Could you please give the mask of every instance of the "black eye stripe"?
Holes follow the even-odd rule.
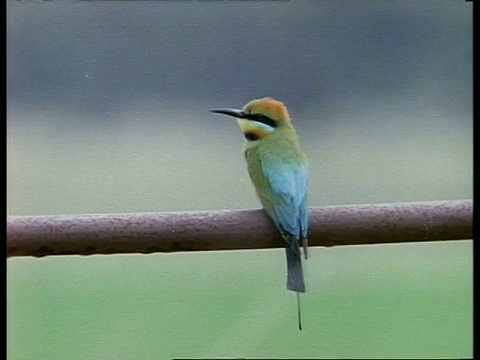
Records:
[[[245,119],[251,120],[263,123],[272,127],[275,128],[277,127],[277,122],[264,115],[260,114],[245,114]]]

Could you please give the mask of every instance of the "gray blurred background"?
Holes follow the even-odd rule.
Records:
[[[241,156],[242,135],[234,120],[209,113],[211,107],[241,107],[249,100],[269,95],[287,104],[310,164],[310,206],[460,199],[472,198],[472,3],[463,1],[196,1],[106,2],[45,2],[13,1],[7,2],[7,87],[8,215],[27,215],[174,211],[259,208]],[[331,306],[353,298],[349,293],[359,282],[351,277],[365,273],[366,302],[373,308],[386,299],[373,300],[369,288],[386,295],[383,285],[413,290],[401,307],[414,311],[413,323],[387,324],[380,314],[362,315],[357,335],[345,334],[339,318],[319,320],[318,328],[310,319],[310,335],[277,335],[278,348],[266,349],[256,344],[278,328],[272,318],[262,319],[260,309],[279,301],[277,309],[286,317],[280,326],[289,334],[295,330],[293,297],[285,295],[282,250],[199,254],[71,258],[9,259],[9,347],[12,358],[38,358],[39,352],[50,358],[67,354],[90,358],[64,338],[66,330],[87,314],[94,320],[98,311],[93,297],[85,300],[88,305],[84,313],[71,312],[69,321],[41,293],[54,282],[65,307],[94,282],[100,269],[111,269],[104,285],[98,285],[112,304],[122,297],[108,286],[136,271],[142,274],[147,263],[152,269],[134,283],[144,283],[150,274],[153,287],[180,284],[188,288],[192,278],[178,278],[180,269],[198,264],[191,272],[206,274],[199,282],[212,281],[210,293],[221,293],[232,304],[242,303],[246,291],[256,301],[253,312],[242,313],[243,325],[212,322],[212,329],[219,329],[225,337],[221,342],[185,343],[182,349],[196,349],[189,353],[169,348],[170,339],[155,356],[259,356],[386,357],[411,356],[470,356],[471,242],[450,244],[400,245],[327,250],[315,249],[307,273],[310,292],[306,298],[307,313],[323,313],[328,286],[340,286],[332,274],[345,276],[342,301],[333,296]],[[436,315],[426,316],[418,334],[411,327],[420,322],[418,305],[440,297],[436,290],[448,288],[448,278],[452,284],[446,298],[460,298],[463,303],[439,303]],[[226,286],[217,285],[219,273],[212,273],[211,264],[224,264],[219,271],[228,278],[228,266],[235,263],[235,301]],[[33,330],[53,325],[37,318],[40,312],[58,320],[63,330],[48,341]],[[360,336],[374,317],[379,323],[371,338],[386,336],[385,328],[398,332],[375,345]],[[70,291],[71,280],[57,277],[74,264],[80,273],[93,272]],[[126,336],[117,341],[138,358],[153,354]],[[183,313],[187,325],[175,318],[182,335],[188,325],[198,337],[198,321]],[[252,318],[271,325],[270,332],[257,330],[260,338],[251,336]],[[159,308],[133,301],[124,306],[150,309],[134,318],[148,317]],[[425,276],[425,283],[403,283],[406,270]],[[155,325],[125,323],[138,334]],[[113,324],[100,334],[118,331],[120,318],[112,313]],[[324,335],[331,336],[329,348],[312,344]],[[428,285],[434,286],[425,298],[410,297]],[[262,267],[261,276],[275,276],[275,280],[266,280],[258,274],[262,256],[272,260]],[[420,335],[435,332],[447,322],[449,329],[428,339]],[[447,307],[461,309],[450,314],[450,322],[436,316],[445,313]],[[229,319],[239,312],[237,304],[224,315]],[[333,271],[343,264],[351,264],[351,272]],[[398,333],[413,335],[404,343],[398,339]],[[163,272],[174,273],[173,279],[157,277]],[[424,265],[438,251],[433,266]],[[250,288],[256,280],[262,295]],[[386,308],[388,314],[397,314],[400,308]],[[99,349],[91,358],[106,358]],[[36,277],[46,269],[54,269],[40,279]],[[212,306],[209,299],[197,314]],[[346,338],[360,339],[355,343],[345,345]],[[387,280],[379,288],[377,275]],[[122,288],[131,295],[131,282]],[[158,299],[163,293],[143,296]],[[230,347],[239,340],[245,347]],[[177,300],[178,288],[169,294]]]
[[[242,136],[234,121],[207,112],[212,107],[240,107],[253,98],[271,96],[287,103],[311,165],[311,205],[345,204],[470,198],[472,185],[472,47],[471,4],[465,2],[373,1],[354,2],[294,1],[277,2],[225,1],[160,1],[156,2],[96,2],[50,3],[10,2],[8,8],[8,68],[9,214],[34,214],[153,211],[258,207],[240,155]]]

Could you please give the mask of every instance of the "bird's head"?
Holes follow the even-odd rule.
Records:
[[[252,141],[261,140],[279,129],[291,126],[290,118],[286,106],[281,102],[268,97],[259,99],[256,99],[249,102],[240,110],[224,108],[211,110],[211,112],[227,115],[237,118],[239,126],[243,132],[247,140]]]

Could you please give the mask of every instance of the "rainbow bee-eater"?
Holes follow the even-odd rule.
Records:
[[[241,110],[233,109],[213,109],[212,112],[231,116],[237,118],[238,124],[244,135],[245,141],[243,150],[251,180],[262,205],[280,232],[285,242],[286,248],[287,278],[287,289],[297,293],[298,326],[302,331],[302,319],[299,294],[305,292],[300,245],[303,245],[303,251],[306,260],[308,243],[307,239],[308,225],[307,193],[308,181],[308,169],[306,157],[300,147],[298,137],[290,119],[287,109],[283,103],[267,97],[248,102]]]

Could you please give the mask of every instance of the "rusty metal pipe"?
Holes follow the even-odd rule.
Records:
[[[24,256],[77,255],[166,252],[276,248],[284,246],[283,240],[263,210],[235,210],[225,211],[83,215],[40,216],[10,216],[7,221],[7,257]],[[406,203],[310,207],[310,223],[309,246],[330,246],[472,239],[473,200],[457,200],[451,201],[417,202]]]

